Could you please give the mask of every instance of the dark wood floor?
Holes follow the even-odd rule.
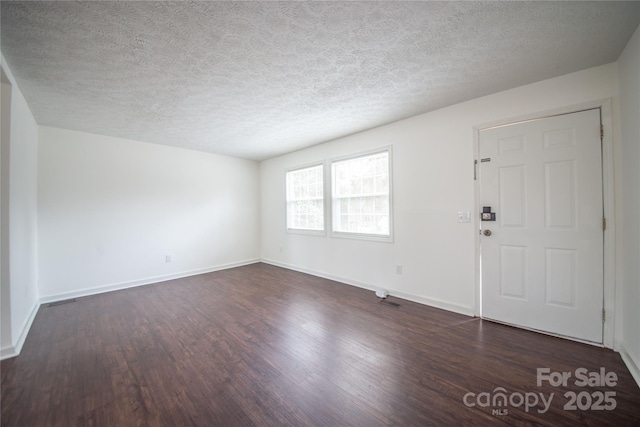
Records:
[[[312,426],[420,426],[487,425],[640,425],[640,391],[618,354],[612,351],[508,327],[396,299],[399,309],[379,304],[373,292],[263,264],[253,265],[80,299],[76,303],[41,308],[19,357],[1,362],[1,426]],[[576,368],[598,373],[601,367],[618,375],[616,386],[580,387],[574,384]],[[553,372],[572,372],[567,386],[536,385],[536,368],[549,368]],[[568,410],[566,392],[575,393],[582,408],[601,400],[592,410]],[[493,398],[502,391],[508,398],[505,406],[493,406]],[[533,405],[540,394],[547,400],[554,394],[547,412],[542,401]],[[522,397],[532,403],[530,409],[521,404]]]

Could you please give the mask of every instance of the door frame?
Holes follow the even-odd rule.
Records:
[[[482,294],[481,271],[480,236],[481,223],[479,215],[481,211],[480,190],[479,181],[476,174],[478,170],[479,156],[479,131],[490,128],[514,124],[526,121],[573,113],[590,109],[600,109],[601,122],[604,130],[602,141],[603,207],[606,220],[603,243],[604,256],[603,263],[604,272],[603,277],[603,295],[605,315],[603,327],[603,341],[602,345],[563,336],[560,337],[608,348],[614,348],[616,311],[615,294],[615,277],[616,261],[615,257],[616,235],[614,188],[615,175],[614,170],[614,158],[613,135],[615,131],[613,124],[611,98],[594,101],[512,117],[505,118],[475,125],[473,129],[473,142],[474,166],[477,170],[474,174],[475,202],[474,228],[475,232],[475,269],[474,300],[474,315],[482,318]]]

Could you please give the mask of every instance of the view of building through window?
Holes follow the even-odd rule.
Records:
[[[332,162],[332,231],[340,233],[352,233],[381,236],[390,236],[390,186],[389,163],[389,151],[384,151],[344,160]]]
[[[286,173],[287,226],[289,230],[299,230],[324,231],[324,168],[322,164],[314,166],[290,171]]]

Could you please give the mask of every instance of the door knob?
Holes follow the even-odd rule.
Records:
[[[483,231],[483,234],[486,236],[491,236],[492,233],[491,230],[486,229],[486,230]]]

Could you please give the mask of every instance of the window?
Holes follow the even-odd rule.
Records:
[[[391,237],[390,162],[390,148],[386,150],[332,162],[332,229],[334,233],[345,233],[367,237],[375,237],[387,239]]]
[[[323,164],[313,166],[289,171],[286,174],[287,230],[298,230],[312,232],[324,232],[325,227],[324,214],[324,169]]]

